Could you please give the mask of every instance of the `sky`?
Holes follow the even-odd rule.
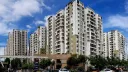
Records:
[[[51,15],[55,15],[59,10],[64,9],[64,8],[68,2],[72,1],[70,0],[0,0],[0,55],[3,55],[4,51],[3,51],[5,46],[6,46],[7,41],[8,37],[8,32],[10,32],[14,29],[27,30],[28,32],[28,36],[35,31],[38,26],[46,26],[46,22],[47,18]],[[85,7],[89,6],[90,7],[97,13],[101,16],[102,16],[103,22],[103,31],[106,32],[110,31],[111,30],[115,30],[115,29],[120,31],[127,39],[128,37],[128,4],[128,0],[80,0],[84,5]]]

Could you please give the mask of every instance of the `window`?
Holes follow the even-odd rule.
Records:
[[[85,49],[83,46],[83,51]]]

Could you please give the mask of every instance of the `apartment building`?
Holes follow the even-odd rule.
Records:
[[[29,54],[32,55],[36,54],[40,54],[40,49],[42,48],[46,48],[46,41],[47,43],[46,38],[46,27],[40,26],[39,26],[36,31],[32,34],[30,35],[29,46]]]
[[[106,57],[110,56],[109,55],[108,42],[108,34],[107,33],[103,33],[103,47],[104,55],[102,56]]]
[[[106,56],[110,57],[114,56],[115,57],[119,57],[121,59],[125,59],[125,38],[120,32],[116,30],[112,30],[112,31],[105,33],[104,34],[104,50],[106,54]]]
[[[78,0],[74,0],[69,3],[68,3],[64,9],[56,13],[56,15],[50,16],[47,21],[48,21],[47,32],[48,30],[47,35],[48,36],[47,39],[48,39],[47,44],[47,52],[51,54],[66,54],[64,53],[80,54],[89,56],[92,55],[98,55],[103,53],[103,47],[102,49],[103,43],[102,45],[103,40],[102,35],[103,35],[102,26],[102,20],[101,16],[100,16],[94,12],[91,8],[87,7],[85,8],[83,4],[83,3]]]
[[[7,51],[6,53],[7,49],[8,48],[4,48],[4,55],[7,55]]]
[[[54,16],[50,16],[48,19],[47,30],[47,53],[50,54],[48,53],[52,54],[55,54],[55,17]]]
[[[127,60],[128,58],[128,52],[127,54],[128,50],[128,39],[125,39],[125,60]]]
[[[9,32],[7,43],[7,45],[6,54],[12,56],[25,55],[27,55],[27,31],[23,30],[21,30],[13,29],[13,32]]]
[[[86,53],[87,57],[89,55],[103,55],[103,36],[102,21],[102,17],[94,12],[95,11],[90,8],[88,6],[85,10],[85,15],[86,29],[86,40],[87,38],[86,42],[87,46],[86,44],[87,49],[86,51],[87,55]]]

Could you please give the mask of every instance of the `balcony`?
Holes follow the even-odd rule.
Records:
[[[57,48],[60,48],[60,45],[59,44],[54,46]]]

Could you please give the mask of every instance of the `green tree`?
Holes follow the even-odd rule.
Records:
[[[23,59],[23,63],[22,61],[23,64],[27,63],[27,59]]]
[[[42,54],[46,54],[46,49],[45,48],[41,48],[40,53]]]
[[[106,66],[106,59],[99,55],[95,55],[97,56],[91,56],[89,60],[90,60],[90,64],[101,70],[103,68]]]
[[[53,69],[55,69],[54,64],[55,66],[55,61],[52,61],[51,64]]]
[[[1,63],[0,64],[0,72],[5,72],[5,68],[3,67]]]
[[[83,65],[86,61],[87,59],[88,58],[83,55],[79,55],[78,58],[79,63],[83,63]]]
[[[28,69],[28,64],[26,63],[24,64],[22,64],[22,69]]]
[[[22,69],[33,69],[34,66],[33,63],[24,63],[26,64],[22,64]]]
[[[14,58],[11,62],[11,65],[13,69],[17,69],[21,67],[21,60],[17,58],[15,60]]]
[[[45,68],[51,65],[51,60],[49,59],[42,59],[40,62],[40,68],[46,69]]]
[[[9,68],[10,64],[10,59],[8,58],[6,58],[4,62],[8,63],[7,64],[7,68]]]
[[[10,59],[8,58],[6,58],[4,62],[8,62],[6,63],[10,64]]]
[[[34,66],[33,63],[28,63],[28,69],[33,69]]]
[[[86,61],[87,61],[87,57],[83,55],[79,55],[77,59],[78,63],[81,63],[82,65],[83,66],[78,68],[80,71],[82,67],[83,69],[81,70],[84,70]]]
[[[78,59],[75,57],[70,57],[69,59],[68,57],[67,64],[70,68],[72,68],[78,64]]]

